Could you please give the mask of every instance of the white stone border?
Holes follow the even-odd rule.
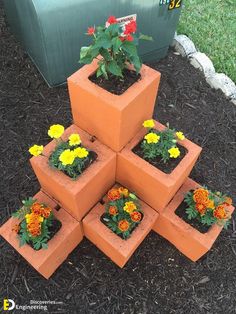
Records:
[[[178,36],[176,32],[171,46],[176,50],[174,51],[178,52],[181,56],[188,58],[190,62],[194,67],[199,69],[203,72],[207,82],[212,88],[217,89],[221,89],[225,96],[229,99],[236,105],[236,86],[234,82],[227,76],[223,73],[216,73],[214,66],[211,60],[207,56],[207,55],[198,51],[197,50],[193,42],[185,35],[179,35]]]

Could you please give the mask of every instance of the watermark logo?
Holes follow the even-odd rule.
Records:
[[[3,302],[3,310],[8,311],[13,310],[15,307],[15,302],[11,299],[4,299]]]

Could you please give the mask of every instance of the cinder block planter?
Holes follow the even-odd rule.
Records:
[[[16,233],[12,231],[12,226],[18,222],[20,222],[15,218],[10,218],[5,224],[1,226],[0,231],[1,236],[23,256],[41,275],[48,279],[63,262],[76,246],[81,242],[83,238],[83,234],[81,224],[82,223],[77,221],[62,208],[57,209],[57,204],[44,193],[40,191],[33,197],[40,202],[43,202],[50,206],[56,219],[58,219],[62,224],[61,228],[48,243],[48,249],[42,249],[37,251],[27,244],[21,247],[19,245],[19,240],[17,237]]]
[[[153,114],[154,106],[160,79],[160,73],[144,65],[141,70],[141,80],[135,83],[126,91],[121,95],[116,95],[109,92],[90,81],[88,77],[96,71],[97,67],[97,59],[92,64],[84,66],[78,71],[68,78],[68,85],[74,123],[86,131],[95,136],[103,143],[110,147],[117,152],[121,150],[131,139],[137,132],[140,128],[140,126],[144,120],[150,118]]]
[[[98,140],[92,141],[90,135],[74,125],[73,125],[66,129],[62,137],[65,141],[73,133],[79,133],[83,144],[87,148],[97,153],[98,157],[76,180],[73,180],[62,172],[56,169],[51,168],[48,163],[48,158],[43,157],[43,156],[30,158],[31,164],[36,175],[43,190],[44,191],[51,196],[66,210],[75,218],[80,221],[81,221],[84,216],[101,198],[105,193],[115,182],[116,158],[116,154],[107,147],[99,142]],[[56,145],[55,139],[44,148],[44,154],[49,157]]]
[[[153,230],[162,236],[175,246],[176,248],[186,256],[193,261],[197,261],[201,257],[210,250],[223,228],[215,224],[205,233],[200,232],[189,224],[187,223],[178,216],[175,213],[177,209],[184,199],[186,193],[191,190],[198,188],[200,185],[194,181],[188,178],[185,183],[177,193],[173,199],[159,216],[157,221],[154,225]],[[228,210],[231,214],[234,210],[234,207],[229,205]]]
[[[161,212],[173,197],[189,175],[202,149],[197,145],[186,139],[181,141],[181,145],[186,148],[187,152],[184,157],[170,174],[166,174],[135,154],[132,150],[143,138],[146,132],[147,131],[142,129],[137,134],[125,147],[117,156],[117,166],[116,181],[117,181],[128,188],[135,191],[139,197],[153,208],[159,212]],[[161,131],[166,127],[155,121],[155,129]]]
[[[136,249],[145,238],[152,228],[158,217],[158,213],[146,204],[141,201],[141,206],[144,213],[143,219],[140,224],[132,233],[130,238],[126,240],[123,240],[100,221],[100,217],[104,212],[104,205],[98,203],[86,216],[83,220],[82,223],[85,236],[105,254],[115,263],[121,268],[125,265]]]

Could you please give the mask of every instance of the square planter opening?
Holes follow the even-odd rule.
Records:
[[[104,198],[104,201],[98,203],[85,217],[82,222],[83,227],[85,236],[116,264],[120,267],[124,266],[137,248],[145,238],[152,228],[158,217],[158,213],[141,200],[140,203],[143,213],[143,217],[141,222],[134,230],[131,234],[129,238],[125,240],[116,234],[105,225],[101,220],[101,218],[105,211],[106,198]]]
[[[61,171],[51,168],[48,163],[48,158],[42,156],[30,158],[31,164],[35,173],[44,192],[51,196],[66,210],[80,222],[85,215],[96,203],[103,196],[107,189],[113,185],[115,181],[116,159],[116,154],[110,149],[95,139],[95,140],[87,133],[76,126],[73,125],[66,129],[62,137],[66,141],[70,135],[77,132],[80,136],[83,146],[97,154],[96,160],[84,170],[82,174],[77,179],[73,180]],[[44,147],[44,154],[49,157],[56,146],[56,141],[54,140]]]
[[[179,217],[176,213],[179,207],[182,203],[187,192],[195,189],[200,187],[200,185],[194,181],[188,178],[185,183],[177,193],[175,196],[164,210],[159,216],[155,224],[154,225],[153,230],[165,238],[177,248],[181,252],[186,256],[193,261],[196,261],[209,251],[219,235],[223,228],[224,227],[219,226],[216,224],[207,229],[203,229],[199,231],[190,224],[192,220],[188,223]],[[229,205],[228,210],[231,215],[235,207]]]
[[[142,122],[152,116],[160,79],[160,73],[147,66],[143,65],[140,73],[141,79],[128,88],[122,95],[115,95],[102,88],[90,81],[89,77],[96,71],[98,60],[94,60],[92,64],[84,66],[68,78],[68,85],[74,123],[89,133],[97,137],[102,142],[117,152],[121,150],[132,138],[138,131]]]
[[[30,245],[26,244],[24,246],[20,247],[18,238],[16,233],[12,231],[12,227],[20,221],[12,216],[6,223],[1,226],[0,231],[1,236],[20,254],[26,259],[29,264],[33,267],[43,276],[48,279],[63,262],[67,257],[82,240],[83,239],[82,224],[75,219],[44,193],[40,191],[32,198],[37,199],[38,202],[47,204],[51,208],[56,219],[61,222],[62,225],[60,229],[48,242],[48,248],[46,249],[34,250]]]
[[[121,152],[118,153],[117,160],[117,165],[116,180],[122,184],[136,191],[138,197],[139,197],[153,208],[159,212],[161,212],[170,201],[181,186],[184,183],[192,169],[202,149],[197,145],[187,139],[181,140],[181,145],[185,150],[185,155],[182,159],[172,171],[171,173],[165,173],[137,155],[133,150],[140,142],[146,133],[146,129],[141,129],[136,135],[124,148]],[[155,122],[154,128],[159,131],[163,131],[166,127],[158,122]]]

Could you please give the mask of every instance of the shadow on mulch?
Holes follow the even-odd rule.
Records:
[[[62,301],[63,305],[48,305],[49,313],[126,313],[152,314],[193,313],[235,313],[236,301],[235,287],[236,277],[236,258],[230,245],[232,226],[228,231],[224,231],[218,239],[213,248],[200,262],[192,263],[161,237],[151,232],[124,268],[120,269],[103,255],[95,246],[85,239],[56,272],[49,281],[45,280],[33,269],[4,241],[0,239],[0,274],[1,280],[0,299],[9,297],[19,304],[29,304],[30,300],[52,300]],[[54,123],[60,123],[68,127],[71,122],[71,115],[67,87],[49,89],[27,56],[6,27],[0,1],[0,115],[1,175],[0,220],[2,224],[19,206],[22,198],[35,194],[40,189],[29,163],[28,147],[35,143],[46,144],[48,140],[47,132],[48,126]],[[171,126],[184,132],[186,136],[203,147],[203,153],[190,177],[201,183],[205,183],[212,189],[220,190],[232,196],[235,185],[235,153],[233,145],[235,144],[235,108],[220,91],[211,90],[206,83],[202,74],[190,66],[186,60],[170,52],[165,59],[151,66],[159,70],[162,74],[160,89],[154,117],[164,123],[169,122]]]

